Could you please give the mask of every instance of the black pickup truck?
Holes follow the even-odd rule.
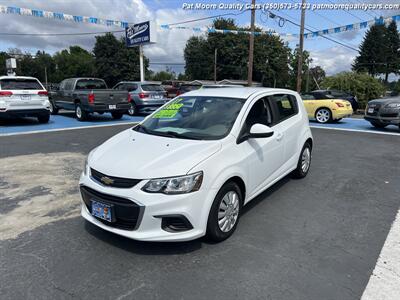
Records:
[[[57,114],[59,109],[73,110],[77,119],[80,121],[86,120],[90,114],[95,112],[99,113],[110,112],[114,119],[119,119],[129,110],[130,106],[129,99],[127,91],[117,91],[112,89],[108,89],[104,80],[96,78],[70,78],[62,81],[56,91],[50,92],[49,96],[50,104],[50,110],[52,114]]]

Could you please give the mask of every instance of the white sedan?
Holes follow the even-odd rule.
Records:
[[[206,235],[212,240],[221,241],[229,237],[236,229],[243,206],[280,179],[289,174],[300,178],[306,176],[310,168],[313,140],[303,102],[297,93],[289,90],[265,88],[226,88],[196,90],[175,98],[149,116],[141,123],[116,135],[92,151],[89,155],[80,182],[82,201],[81,216],[95,225],[109,231],[132,239],[148,241],[182,241],[194,239]]]

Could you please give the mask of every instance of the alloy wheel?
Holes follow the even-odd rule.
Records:
[[[321,109],[317,111],[316,116],[317,121],[321,123],[325,123],[329,121],[330,117],[330,111],[329,111],[326,109]]]
[[[303,173],[306,173],[308,171],[311,161],[311,153],[309,148],[307,147],[303,150],[301,161],[301,166]]]
[[[234,191],[230,191],[225,194],[220,203],[218,213],[218,224],[221,231],[225,232],[229,232],[235,225],[237,221],[239,214],[239,195]]]

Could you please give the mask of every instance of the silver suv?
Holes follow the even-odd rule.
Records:
[[[33,77],[13,76],[0,76],[0,117],[14,118],[21,117],[36,117],[40,123],[48,123],[50,116],[50,103],[48,99],[48,93],[39,80]]]
[[[167,97],[167,93],[161,85],[156,83],[148,82],[122,81],[115,85],[112,89],[119,90],[128,91],[131,107],[127,113],[132,116],[141,113],[151,113],[170,100]]]

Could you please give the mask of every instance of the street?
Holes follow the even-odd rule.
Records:
[[[315,141],[311,171],[304,180],[285,178],[263,193],[245,207],[238,229],[230,239],[218,244],[210,243],[204,239],[181,243],[143,243],[123,238],[104,231],[84,221],[79,215],[80,198],[77,185],[86,155],[90,150],[129,125],[30,134],[22,136],[0,136],[0,196],[4,201],[0,202],[0,292],[2,299],[90,299],[97,298],[132,299],[359,299],[364,291],[398,210],[400,202],[400,157],[398,136],[312,128]]]

